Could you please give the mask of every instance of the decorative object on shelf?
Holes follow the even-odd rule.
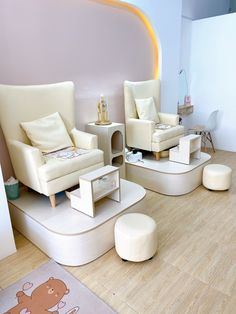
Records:
[[[189,94],[189,88],[188,84],[187,77],[185,69],[182,69],[179,71],[179,75],[181,94],[179,98],[179,104],[190,105],[191,103],[191,96]]]
[[[108,106],[107,102],[106,102],[103,94],[101,94],[100,97],[100,101],[98,103],[97,108],[98,120],[94,123],[97,125],[108,125],[112,123],[108,118]]]
[[[191,103],[191,97],[189,94],[189,88],[186,73],[187,72],[183,69],[182,68],[179,72],[179,91],[178,110],[178,114],[181,115],[188,115],[192,113],[193,113],[193,106]]]

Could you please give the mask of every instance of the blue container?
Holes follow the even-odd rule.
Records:
[[[9,200],[14,200],[18,198],[19,198],[19,182],[12,184],[8,184],[6,185],[5,183],[5,189],[8,201]]]

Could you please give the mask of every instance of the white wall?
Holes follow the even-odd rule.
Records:
[[[230,0],[183,0],[183,8],[182,12],[183,16],[187,17],[193,20],[198,19],[225,14],[228,13],[230,5]]]
[[[6,197],[3,180],[1,166],[0,164],[0,260],[15,252],[16,251],[14,239],[12,229],[9,213],[8,205],[7,202]]]
[[[173,113],[176,113],[178,98],[178,76],[180,57],[181,20],[182,0],[169,1],[165,0],[122,0],[135,5],[142,10],[149,19],[159,39],[159,46],[161,49],[161,58],[160,62],[162,63],[160,76],[161,80],[161,103],[162,111]]]
[[[191,88],[190,90],[195,107],[195,111],[193,115],[189,116],[189,124],[204,123],[212,110],[220,109],[220,116],[219,127],[214,133],[215,146],[220,149],[236,152],[236,142],[235,138],[236,130],[236,94],[235,89],[236,57],[236,43],[235,39],[236,19],[236,13],[195,21],[192,23],[192,36],[191,59],[190,69],[191,73]]]

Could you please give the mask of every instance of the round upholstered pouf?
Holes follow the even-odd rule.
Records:
[[[157,231],[156,222],[150,217],[144,214],[138,213],[130,213],[122,216],[117,219],[115,226],[115,247],[118,254],[122,259],[137,262],[143,261],[152,258],[156,252],[157,248]]]
[[[229,189],[231,184],[232,170],[230,167],[224,165],[218,164],[210,164],[206,166],[205,165],[203,172],[203,184],[207,189],[214,190],[227,190]]]

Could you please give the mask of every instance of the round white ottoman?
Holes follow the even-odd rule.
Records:
[[[138,213],[130,213],[122,216],[117,219],[115,226],[115,247],[118,254],[123,260],[127,260],[135,262],[140,262],[152,258],[156,252],[157,248],[157,231],[156,222],[150,217],[144,214]]]
[[[231,184],[232,170],[230,167],[224,165],[218,164],[210,164],[206,166],[205,166],[203,170],[203,184],[207,189],[214,190],[227,190],[229,189]]]

